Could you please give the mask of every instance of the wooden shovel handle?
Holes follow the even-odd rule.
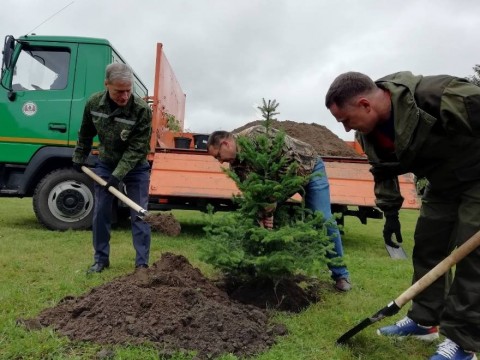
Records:
[[[113,186],[109,186],[108,191],[110,192],[119,199],[127,205],[142,215],[146,215],[147,211],[133,201]],[[95,181],[102,186],[105,186],[107,182],[100,177],[87,167],[82,165],[81,169],[85,173]]]
[[[428,272],[411,286],[396,298],[395,302],[400,308],[422,291],[447,272],[452,267],[480,245],[480,231],[479,231],[471,237],[463,244],[456,249],[448,256]]]

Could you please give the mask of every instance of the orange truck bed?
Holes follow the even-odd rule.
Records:
[[[335,158],[324,157],[327,174],[329,179],[331,194],[331,200],[332,204],[363,206],[375,206],[374,183],[373,177],[369,170],[370,166],[367,161],[362,159]],[[400,189],[404,199],[403,208],[410,209],[419,209],[420,203],[416,191],[413,174],[410,173],[399,176]]]
[[[154,155],[150,185],[150,208],[155,209],[189,209],[204,210],[208,202],[220,210],[233,210],[232,196],[240,192],[233,181],[222,170],[222,165],[203,150],[183,149],[169,149],[161,148]],[[325,163],[330,185],[332,209],[336,212],[341,212],[351,215],[359,215],[354,211],[347,210],[348,207],[359,207],[364,217],[380,218],[382,213],[375,209],[375,202],[373,177],[369,171],[370,166],[365,159],[359,159],[324,157]],[[402,195],[406,198],[402,208],[418,209],[420,204],[417,196],[412,174],[407,174],[399,177]]]

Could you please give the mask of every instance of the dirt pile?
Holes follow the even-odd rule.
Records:
[[[181,349],[198,351],[197,359],[214,357],[224,353],[232,353],[238,356],[249,356],[263,351],[274,343],[275,336],[286,334],[286,329],[281,325],[269,325],[266,311],[251,305],[245,305],[229,299],[228,295],[203,276],[198,269],[192,267],[185,257],[166,253],[148,269],[144,269],[95,288],[85,295],[76,298],[70,297],[65,298],[55,307],[44,310],[36,319],[20,321],[32,330],[41,326],[51,326],[59,332],[73,340],[90,341],[102,344],[140,344],[146,342],[159,343],[159,355],[170,354]]]
[[[166,214],[159,212],[160,213],[151,214],[147,215],[144,220],[151,225],[152,230],[155,230],[166,235],[171,236],[178,236],[181,232],[181,225],[175,218],[172,214],[168,213]]]
[[[286,134],[297,139],[305,142],[313,146],[320,156],[360,157],[362,157],[341,139],[324,126],[313,123],[309,124],[305,123],[298,123],[290,120],[282,121],[272,120],[272,127],[285,130]],[[251,126],[259,125],[263,122],[258,120],[246,124],[232,131],[235,132],[239,132]]]

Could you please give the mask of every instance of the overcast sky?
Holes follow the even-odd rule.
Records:
[[[43,35],[68,35],[107,38],[134,69],[152,93],[153,89],[156,42],[163,43],[165,52],[187,97],[185,125],[193,132],[209,132],[220,129],[231,130],[257,118],[253,104],[260,104],[262,98],[275,99],[280,103],[278,120],[323,124],[340,137],[350,140],[354,134],[347,134],[324,107],[324,97],[329,85],[338,74],[351,70],[363,72],[375,79],[394,72],[406,70],[422,75],[449,74],[464,77],[473,75],[473,66],[480,63],[478,39],[480,32],[480,0],[365,0],[359,1],[291,0],[63,0],[3,0],[0,15],[0,35],[20,36],[32,32]],[[50,17],[66,6],[64,10]]]

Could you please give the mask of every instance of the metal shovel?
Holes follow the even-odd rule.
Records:
[[[338,344],[342,344],[359,332],[370,325],[388,316],[391,316],[397,313],[404,305],[429,286],[436,280],[446,273],[447,271],[480,245],[480,231],[479,231],[468,239],[465,243],[460,246],[417,281],[412,285],[393,301],[373,315],[367,318],[338,338],[336,342]]]
[[[408,257],[405,251],[400,244],[398,247],[394,247],[387,244],[385,244],[385,247],[389,255],[392,259],[407,259]]]

